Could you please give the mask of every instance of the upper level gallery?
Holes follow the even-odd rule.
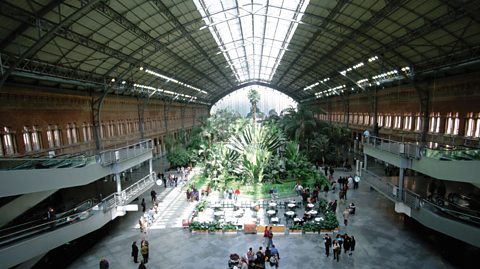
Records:
[[[0,197],[64,188],[89,184],[94,181],[111,174],[116,174],[131,168],[153,158],[153,140],[145,140],[140,142],[108,150],[102,151],[98,154],[94,155],[64,155],[56,157],[22,158],[4,158],[0,159],[0,180],[3,185],[0,191]]]
[[[438,179],[471,183],[476,185],[480,185],[480,179],[478,176],[480,173],[480,149],[463,147],[438,147],[432,148],[416,143],[411,143],[395,141],[376,137],[367,137],[363,146],[363,150],[365,154],[384,161],[400,168],[407,168]]]

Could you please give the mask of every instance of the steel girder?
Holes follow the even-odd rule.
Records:
[[[375,13],[369,20],[365,21],[362,25],[357,28],[360,29],[364,32],[372,27],[381,20],[385,18],[385,15],[391,12],[400,6],[404,1],[397,1],[393,0],[393,1],[388,2],[386,6],[380,11]],[[336,47],[329,52],[325,53],[326,56],[317,60],[315,63],[310,66],[301,74],[294,80],[289,83],[286,87],[288,87],[297,81],[308,73],[314,70],[315,67],[321,63],[334,56],[336,54],[334,52],[340,51],[346,44],[345,42],[340,42]],[[347,39],[351,40],[355,40],[357,35],[357,31],[352,31]],[[333,77],[332,75],[328,77]]]
[[[159,38],[154,38],[135,24],[131,22],[124,17],[120,14],[111,8],[107,4],[103,4],[98,6],[97,10],[99,11],[126,29],[134,34],[141,39],[145,41],[145,45],[132,52],[129,56],[132,57],[140,52],[148,46],[153,46],[154,50],[149,54],[144,56],[143,59],[138,59],[136,63],[122,73],[120,77],[124,76],[134,68],[138,68],[139,65],[152,55],[159,52],[164,52],[173,57],[179,62],[186,67],[190,69],[195,73],[203,77],[211,82],[211,83],[220,87],[220,85],[202,72],[194,67],[188,62],[176,54],[168,48],[168,44],[159,41]],[[120,66],[121,62],[119,62],[109,70],[106,72],[105,76],[109,76]]]
[[[15,63],[4,73],[0,82],[0,90],[3,85],[8,77],[20,63],[25,59],[34,55],[43,47],[55,37],[59,32],[63,32],[69,25],[81,17],[86,12],[92,9],[100,0],[93,0],[89,1],[83,1],[81,7],[69,16],[61,21],[60,23],[49,29],[47,33],[42,36],[37,42],[26,51],[20,55]],[[0,8],[4,13],[4,5]],[[37,18],[37,21],[43,20],[41,18]]]
[[[174,24],[191,43],[200,53],[224,78],[232,87],[234,85],[233,84],[215,63],[211,60],[209,56],[198,43],[196,40],[194,40],[185,28],[178,20],[170,11],[168,8],[162,1],[158,0],[151,0],[159,9],[162,13],[166,15],[170,22]]]
[[[18,27],[3,40],[0,44],[0,51],[4,49],[18,36],[25,32],[30,26],[31,25],[27,23],[23,23]],[[61,4],[64,0],[53,0],[36,13],[36,18],[42,18],[48,13]]]

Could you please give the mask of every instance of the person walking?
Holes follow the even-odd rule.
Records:
[[[327,233],[324,237],[325,252],[327,257],[329,257],[330,250],[331,244],[332,246],[332,241],[330,236]]]
[[[339,262],[339,256],[341,252],[341,247],[338,241],[339,240],[334,240],[333,245],[333,247],[334,261],[336,258],[337,262]]]
[[[268,243],[268,239],[269,235],[268,226],[265,226],[263,237],[263,245],[267,245]]]
[[[343,212],[344,224],[346,226],[347,226],[349,214],[348,206]]]
[[[102,258],[99,263],[99,269],[109,269],[109,263],[107,259],[106,258]]]
[[[137,244],[136,246],[136,242],[135,240],[132,244],[131,256],[133,257],[134,261],[134,263],[138,263],[138,254],[139,250]]]
[[[142,198],[141,204],[142,208],[142,212],[145,212],[146,210],[146,203],[144,198]]]
[[[271,247],[273,246],[273,233],[272,228],[274,227],[270,227],[268,233],[268,246]]]
[[[143,246],[141,246],[141,253],[143,258],[142,262],[146,264],[147,262],[148,264],[149,252],[149,246],[147,242],[145,241],[146,243],[143,244]]]
[[[145,264],[142,260],[139,265],[138,269],[146,269],[146,268]]]
[[[272,267],[278,268],[279,264],[280,257],[278,249],[274,246],[276,245],[272,245],[271,250],[270,248],[271,255],[269,260],[271,268]]]
[[[150,194],[151,194],[152,203],[155,203],[156,202],[156,198],[157,194],[155,190],[153,189],[152,189]]]
[[[350,251],[349,255],[352,255],[354,250],[355,250],[355,248],[356,242],[354,237],[352,234],[350,242]]]

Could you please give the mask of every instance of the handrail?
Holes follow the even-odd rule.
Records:
[[[389,152],[398,155],[405,156],[411,158],[420,158],[421,145],[412,143],[395,141],[394,140],[377,137],[373,136],[370,136],[365,139],[365,143],[381,150]]]
[[[404,188],[400,196],[400,194],[398,186],[381,180],[383,178],[377,175],[370,171],[366,170],[365,172],[369,174],[369,177],[364,177],[364,180],[370,184],[378,191],[391,200],[395,202],[401,202],[407,205],[413,209],[418,209],[423,208],[437,214],[441,212],[447,214],[451,217],[462,220],[477,223],[475,224],[480,224],[480,216],[476,216],[466,213],[450,209],[444,206],[439,205],[431,202],[424,198],[420,195],[412,191]]]
[[[155,177],[155,172],[152,172],[125,189],[120,193],[113,193],[105,198],[97,204],[93,204],[93,200],[87,200],[77,207],[69,211],[72,212],[79,208],[83,208],[85,204],[91,202],[91,206],[84,210],[47,222],[41,221],[41,223],[27,228],[22,229],[20,228],[27,224],[22,224],[14,226],[21,229],[13,232],[9,232],[14,228],[12,227],[0,230],[0,246],[7,245],[18,241],[44,232],[48,232],[56,229],[76,222],[85,220],[86,219],[100,211],[105,213],[114,208],[125,205],[135,198],[139,194],[144,191],[154,183]]]
[[[370,136],[365,139],[365,144],[372,146],[375,148],[395,154],[418,159],[425,157],[437,159],[454,160],[480,160],[480,149],[476,148],[469,148],[458,146],[447,148],[443,148],[439,147],[435,148],[430,148],[425,145],[420,145],[419,143],[403,142],[372,136]]]
[[[153,142],[152,138],[147,140],[144,140],[135,144],[130,145],[110,150],[103,151],[99,154],[101,162],[104,166],[123,161],[136,157],[145,153],[153,150]]]

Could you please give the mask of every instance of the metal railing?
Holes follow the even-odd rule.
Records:
[[[374,188],[379,192],[383,194],[384,196],[393,201],[400,201],[398,187],[395,185],[389,182],[383,181],[381,176],[379,176],[367,170],[364,172],[370,176],[362,178],[366,181]]]
[[[365,173],[369,175],[362,178],[384,196],[394,202],[401,202],[413,209],[418,209],[422,208],[443,216],[458,220],[466,221],[470,223],[475,223],[476,225],[480,225],[480,215],[476,216],[471,214],[451,209],[445,206],[445,202],[443,205],[434,203],[424,198],[420,195],[410,190],[405,189],[400,193],[398,186],[386,181],[382,180],[382,177],[375,174],[367,170]]]
[[[152,172],[124,190],[120,193],[114,193],[106,197],[100,202],[94,205],[94,203],[92,199],[87,200],[78,206],[70,210],[57,215],[56,220],[48,221],[42,219],[20,224],[0,230],[0,246],[5,246],[42,233],[49,232],[62,227],[85,220],[100,211],[106,213],[113,208],[124,205],[130,202],[141,193],[148,189],[154,184],[155,178],[155,173]]]
[[[88,157],[80,155],[74,155],[70,156],[66,155],[67,156],[60,156],[53,158],[42,157],[36,158],[32,157],[26,158],[0,158],[0,170],[14,170],[37,169],[46,169],[69,168],[78,168],[83,167],[90,163],[95,162],[95,156],[90,156]]]
[[[121,192],[121,196],[120,197],[123,205],[124,204],[130,202],[134,198],[138,196],[138,194],[145,191],[145,189],[152,187],[155,184],[156,174],[157,173],[153,172],[139,180],[134,184],[126,188]]]
[[[153,140],[149,139],[150,140],[145,140],[135,144],[129,145],[123,147],[105,151],[99,153],[101,165],[105,165],[104,166],[134,158],[145,153],[153,150]]]
[[[0,246],[6,245],[31,236],[56,229],[72,223],[86,219],[92,215],[92,210],[93,200],[89,199],[74,208],[56,215],[58,216],[54,220],[48,221],[41,219],[28,222],[17,225],[0,230]]]
[[[398,155],[404,156],[410,158],[420,158],[420,154],[421,146],[418,144],[394,141],[395,140],[386,139],[378,137],[370,136],[365,139],[365,144],[371,145],[375,148],[392,153]]]

